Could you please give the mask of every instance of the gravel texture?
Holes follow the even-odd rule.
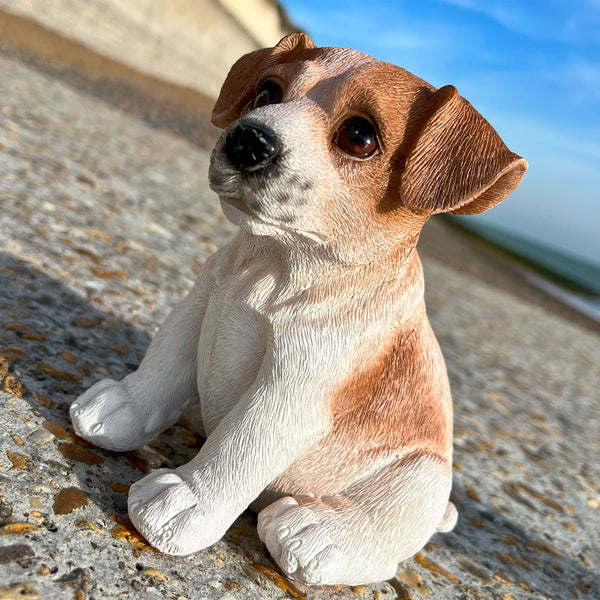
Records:
[[[600,453],[598,405],[600,341],[597,334],[483,281],[432,259],[424,259],[429,313],[447,360],[455,404],[455,482],[453,499],[461,513],[454,532],[435,536],[421,553],[401,565],[393,581],[355,588],[299,588],[281,576],[256,535],[255,517],[249,510],[240,517],[221,542],[188,558],[173,558],[156,553],[133,530],[125,515],[127,486],[151,469],[180,464],[192,457],[201,441],[183,420],[143,449],[119,455],[90,446],[73,436],[67,409],[76,396],[102,376],[121,377],[137,365],[155,329],[191,285],[203,260],[230,237],[234,228],[226,222],[206,182],[208,151],[105,104],[16,61],[0,58],[0,351],[0,600],[84,598],[253,599],[311,598],[402,599],[600,599]]]

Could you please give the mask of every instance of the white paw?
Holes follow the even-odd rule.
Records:
[[[294,498],[288,497],[281,499],[264,509],[258,516],[258,534],[275,560],[285,573],[294,578],[309,584],[343,584],[354,585],[368,582],[363,579],[364,575],[360,564],[361,558],[353,554],[349,538],[344,540],[345,526],[332,509],[315,504],[315,510],[307,506],[300,506]],[[346,532],[346,537],[353,532]]]
[[[75,431],[79,436],[96,445],[113,451],[126,451],[138,448],[152,440],[169,424],[170,415],[165,418],[160,410],[150,411],[132,397],[121,383],[108,379],[104,379],[93,386],[78,398],[70,407],[70,413]]]
[[[219,540],[224,534],[229,523],[225,523],[216,515],[208,514],[202,509],[200,499],[176,471],[168,469],[159,469],[135,483],[131,486],[128,499],[129,518],[134,525],[152,546],[165,553],[175,555],[187,555],[207,547]]]

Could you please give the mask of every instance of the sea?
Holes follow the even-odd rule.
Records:
[[[569,253],[526,238],[502,228],[477,221],[451,217],[452,223],[476,235],[525,263],[529,268],[525,275],[532,284],[585,315],[600,322],[600,263],[596,264]]]

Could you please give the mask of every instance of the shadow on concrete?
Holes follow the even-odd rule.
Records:
[[[42,448],[33,448],[33,462],[46,467],[48,477],[52,477],[54,469],[73,472],[86,488],[97,488],[103,491],[90,498],[107,514],[126,515],[126,487],[153,468],[175,466],[192,458],[202,440],[196,436],[181,422],[162,435],[148,447],[121,455],[100,449],[75,436],[69,416],[69,407],[76,397],[102,377],[121,378],[137,367],[150,341],[148,333],[94,307],[92,303],[33,265],[19,261],[8,255],[0,253],[0,356],[7,356],[10,363],[9,375],[26,386],[24,398],[33,414],[44,418],[44,427],[55,435],[63,460],[44,460]],[[113,473],[112,488],[102,482],[107,478],[101,467],[109,462]],[[123,469],[115,471],[115,463],[123,463]]]
[[[40,522],[39,531],[18,538],[27,545],[29,556],[21,565],[31,571],[24,579],[46,590],[49,583],[68,584],[99,598],[111,593],[113,577],[119,587],[133,585],[136,592],[154,586],[149,578],[131,576],[131,552],[137,570],[150,563],[160,569],[178,573],[179,581],[185,582],[198,569],[202,583],[246,568],[233,562],[229,568],[220,569],[217,562],[223,547],[188,558],[172,557],[153,552],[127,518],[127,492],[129,486],[150,471],[160,467],[173,468],[191,460],[203,442],[182,419],[147,446],[133,452],[117,453],[98,448],[75,436],[69,417],[69,406],[80,394],[102,377],[121,378],[138,366],[151,339],[147,332],[95,307],[93,303],[35,265],[0,252],[0,383],[6,392],[5,380],[9,377],[11,394],[0,393],[0,441],[28,459],[17,468],[0,474],[0,491],[13,488],[12,513],[3,523],[13,521]],[[256,517],[248,510],[239,517],[223,539],[228,560],[243,554],[271,569],[276,568],[256,534]],[[56,505],[62,489],[76,487],[90,496],[86,505],[66,514],[57,513]],[[63,563],[73,536],[77,538],[79,546],[88,538],[92,552]],[[53,507],[32,519],[28,497],[51,494],[46,503]],[[44,428],[55,436],[51,441],[33,442],[30,434],[44,433]],[[270,585],[261,574],[253,572],[249,585]],[[8,464],[9,453],[2,449],[2,462]],[[114,569],[113,575],[106,575],[107,566]],[[9,440],[19,439],[19,447]],[[22,543],[10,548],[24,548]],[[9,560],[20,560],[16,554]],[[78,581],[86,574],[84,584]]]

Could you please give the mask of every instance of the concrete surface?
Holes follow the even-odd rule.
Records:
[[[157,554],[137,536],[126,519],[126,488],[146,471],[187,461],[201,442],[183,421],[141,450],[120,455],[91,447],[72,435],[67,408],[77,395],[103,376],[121,377],[138,363],[155,329],[191,284],[202,261],[231,235],[233,227],[224,220],[206,183],[207,151],[18,62],[0,57],[0,420],[0,599],[118,598],[219,599],[345,598],[362,599],[600,599],[600,451],[598,406],[600,341],[598,334],[467,273],[461,273],[444,261],[424,257],[429,314],[447,360],[455,404],[455,479],[453,497],[461,516],[453,533],[436,535],[420,554],[400,565],[396,579],[364,587],[303,589],[292,587],[277,571],[257,537],[254,515],[245,512],[220,543],[191,557],[175,558]]]

